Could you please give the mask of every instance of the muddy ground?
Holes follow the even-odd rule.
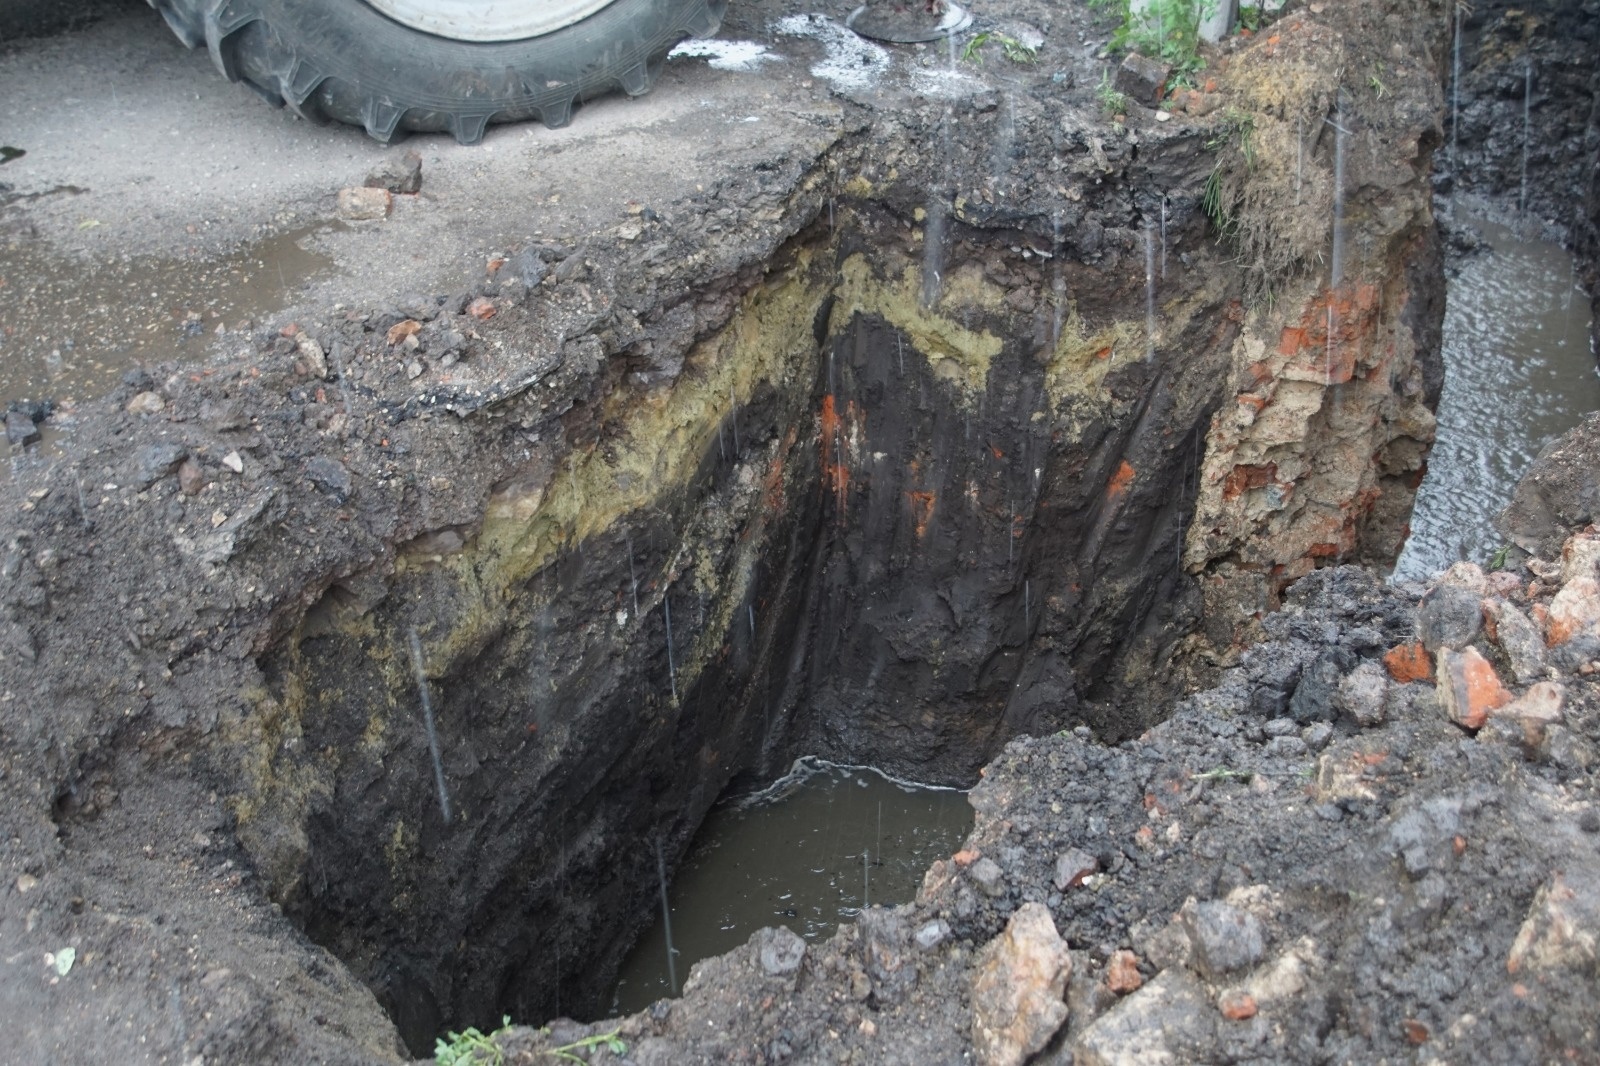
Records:
[[[918,901],[805,950],[777,933],[700,968],[688,997],[627,1021],[620,1036],[634,1061],[1018,1061],[1024,1047],[1067,1062],[1189,1060],[1543,1059],[1592,1048],[1593,880],[1591,598],[1542,533],[1538,587],[1461,570],[1433,609],[1342,563],[1392,558],[1431,434],[1442,274],[1429,197],[1447,17],[1375,2],[1303,13],[1210,56],[1221,83],[1162,118],[1139,106],[1115,122],[1094,98],[1108,26],[1077,5],[1003,4],[979,26],[1043,41],[1038,62],[955,66],[939,48],[825,64],[846,38],[780,4],[735,6],[722,35],[762,40],[777,55],[757,76],[679,60],[645,101],[598,103],[568,132],[508,128],[475,153],[422,138],[424,186],[382,222],[330,227],[309,240],[340,267],[284,312],[155,307],[156,330],[218,325],[208,360],[151,361],[46,418],[66,440],[17,456],[4,543],[4,996],[18,1053],[49,1061],[397,1061],[449,1026],[544,1019],[598,997],[656,891],[650,839],[677,855],[721,790],[815,750],[966,784],[988,760],[970,847],[931,872]],[[206,261],[249,236],[331,219],[333,195],[381,155],[348,131],[312,131],[209,82],[185,120],[228,152],[261,138],[273,197],[241,216],[235,170],[206,170],[166,215],[104,155],[76,156],[49,134],[44,99],[18,107],[41,133],[5,211],[18,263],[118,249]],[[1469,671],[1468,702],[1488,687],[1469,642],[1520,694],[1544,640],[1564,690],[1492,720],[1446,721],[1425,678]],[[591,1033],[564,1023],[505,1037],[527,1057]],[[56,45],[8,54],[0,77],[36,87]],[[1172,262],[1151,330],[1145,302],[1159,224]],[[65,321],[42,315],[6,339],[44,354]],[[1330,233],[1332,176],[1348,165],[1347,231]],[[419,680],[438,715],[438,781],[417,707]],[[32,196],[70,181],[83,158],[103,176],[87,194]],[[1214,176],[1235,239],[1220,243],[1204,202]],[[984,947],[1015,916],[1011,948]]]

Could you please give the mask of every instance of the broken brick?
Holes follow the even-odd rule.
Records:
[[[1433,665],[1431,656],[1420,642],[1410,642],[1393,647],[1383,657],[1383,661],[1390,675],[1396,682],[1403,683],[1429,680],[1433,675]]]
[[[1492,665],[1474,648],[1469,646],[1461,653],[1442,648],[1439,654],[1437,689],[1441,707],[1450,720],[1463,727],[1474,731],[1482,728],[1490,712],[1510,702],[1512,697],[1502,684]]]

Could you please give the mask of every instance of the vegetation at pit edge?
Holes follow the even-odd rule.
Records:
[[[991,44],[999,46],[1005,58],[1015,63],[1035,63],[1038,57],[1037,48],[1026,44],[1014,37],[995,31],[984,31],[975,35],[967,42],[961,54],[962,60],[979,66],[983,65],[983,49]]]

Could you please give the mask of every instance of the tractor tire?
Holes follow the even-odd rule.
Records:
[[[593,13],[552,32],[511,41],[468,41],[425,33],[388,18],[362,0],[149,0],[187,47],[206,46],[216,66],[230,80],[244,83],[277,106],[286,106],[310,121],[330,120],[363,126],[370,136],[388,144],[409,132],[450,132],[462,145],[480,142],[489,123],[539,119],[553,129],[567,124],[577,103],[619,89],[631,96],[641,95],[654,82],[672,45],[686,36],[708,36],[717,30],[728,0],[611,0]]]

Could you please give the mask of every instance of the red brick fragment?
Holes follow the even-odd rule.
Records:
[[[1252,995],[1240,990],[1230,990],[1222,994],[1218,1002],[1218,1008],[1224,1017],[1233,1021],[1246,1020],[1255,1016],[1259,1009]]]
[[[1399,645],[1393,648],[1384,655],[1383,661],[1390,675],[1396,682],[1404,683],[1429,680],[1434,672],[1431,657],[1424,646],[1419,641]]]

